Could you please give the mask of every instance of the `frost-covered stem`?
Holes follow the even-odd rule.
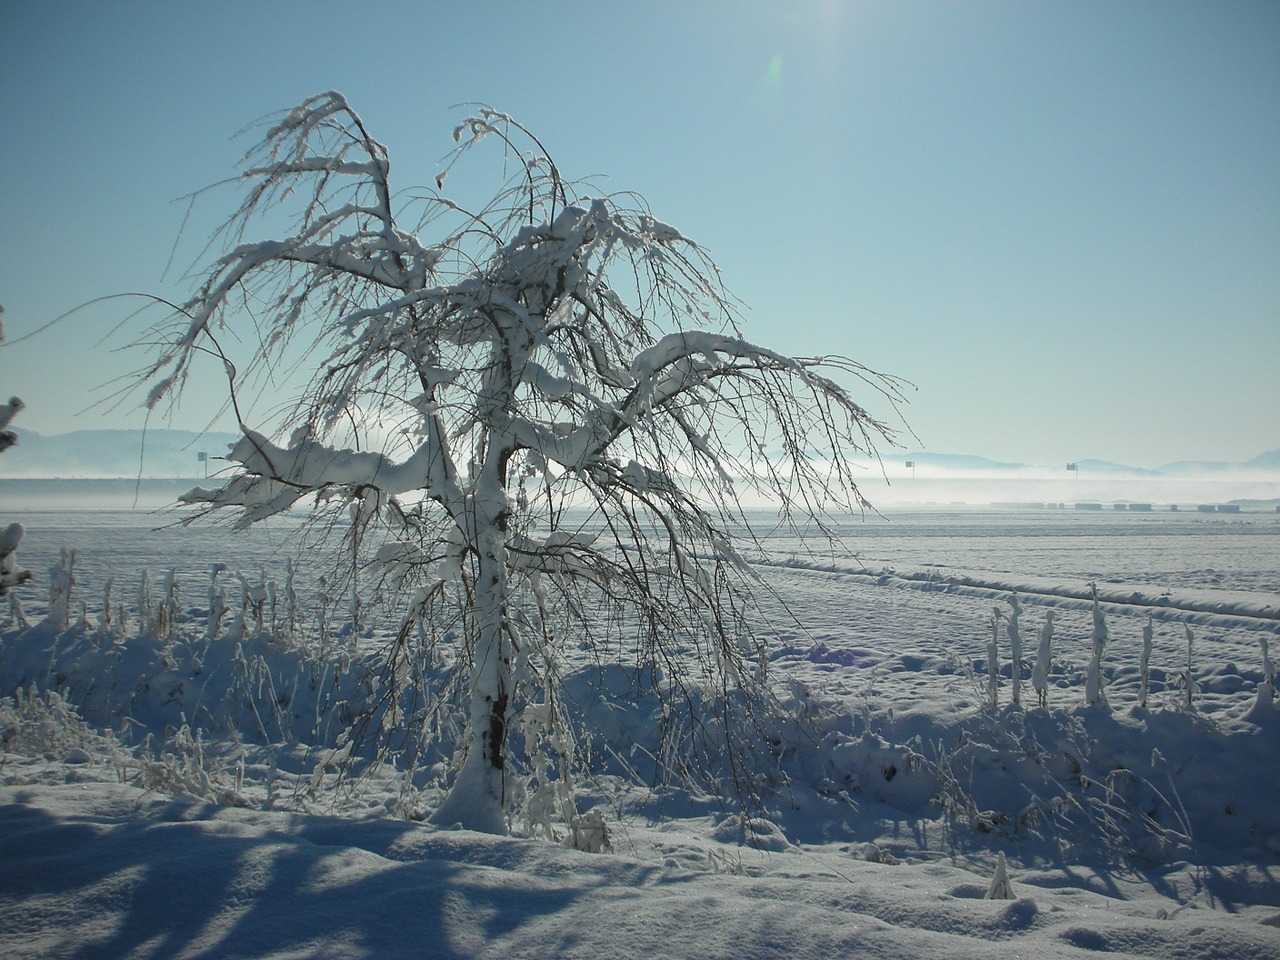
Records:
[[[238,574],[241,586],[240,602],[238,610],[232,618],[227,637],[229,641],[238,643],[244,639],[247,623],[247,616],[246,616],[248,601],[244,578]]]
[[[1140,706],[1145,709],[1148,704],[1150,672],[1150,657],[1153,647],[1153,638],[1154,632],[1152,615],[1148,614],[1142,632],[1142,647],[1140,657]]]
[[[1085,695],[1086,705],[1100,704],[1104,707],[1108,706],[1105,690],[1105,678],[1102,671],[1102,662],[1108,637],[1108,630],[1103,612],[1100,606],[1096,584],[1090,584],[1093,602],[1092,617],[1093,624],[1091,636],[1092,649],[1086,677],[1086,688]]]
[[[162,602],[160,632],[165,638],[170,638],[176,635],[176,630],[179,606],[178,602],[179,586],[176,574],[176,569],[171,568],[164,578],[162,587],[164,595]]]
[[[1254,717],[1263,717],[1274,716],[1268,712],[1274,710],[1276,693],[1275,684],[1275,667],[1269,653],[1269,643],[1265,634],[1260,634],[1259,639],[1262,653],[1263,665],[1263,678],[1258,687],[1255,703],[1250,715]]]
[[[1048,678],[1052,669],[1051,646],[1054,630],[1054,624],[1055,614],[1053,610],[1047,610],[1045,614],[1045,622],[1039,633],[1039,641],[1036,664],[1033,670],[1032,683],[1037,695],[1038,703],[1042,708],[1047,707]]]
[[[1188,710],[1192,709],[1194,696],[1197,691],[1197,685],[1194,679],[1192,666],[1194,634],[1188,623],[1184,621],[1184,636],[1186,641],[1187,651],[1186,667],[1184,675],[1185,699],[1185,706]]]
[[[1000,900],[1011,900],[1016,898],[1012,891],[1010,880],[1008,875],[1006,859],[1002,850],[998,855],[996,868],[985,899]]]
[[[1002,616],[1001,608],[994,607],[990,620],[990,638],[988,644],[988,689],[990,704],[994,707],[998,705],[998,696],[1000,672],[998,646],[999,629]]]
[[[210,642],[216,639],[220,632],[222,619],[228,611],[228,607],[225,587],[218,583],[218,575],[227,569],[226,564],[213,564],[211,568],[208,592],[208,608],[206,638]]]
[[[140,629],[143,633],[154,632],[155,625],[153,616],[149,582],[149,572],[145,567],[142,571],[139,587],[137,605]]]
[[[255,632],[260,633],[266,629],[266,605],[268,597],[268,590],[266,572],[264,567],[260,567],[260,576],[256,584],[249,585],[247,580],[243,581],[250,604],[250,609],[255,622]]]
[[[114,583],[114,574],[110,574],[106,581],[103,592],[103,605],[97,619],[98,632],[104,639],[112,636],[112,591]]]
[[[351,539],[350,591],[348,601],[348,612],[351,624],[351,634],[353,638],[360,636],[361,602],[359,591],[359,561],[362,524],[362,499],[349,503],[349,512],[352,520]]]
[[[1012,694],[1013,704],[1021,705],[1022,673],[1022,647],[1019,626],[1019,619],[1021,611],[1021,604],[1016,594],[1012,594],[1007,601],[1012,609],[1006,627],[1006,632],[1011,644]]]
[[[286,581],[285,590],[286,612],[288,628],[288,634],[291,639],[297,636],[300,605],[295,586],[295,569],[291,558],[286,559]]]
[[[30,622],[26,616],[21,603],[16,593],[10,592],[7,597],[9,610],[9,622],[11,625],[15,624],[21,628],[25,629],[31,626]]]
[[[50,568],[50,597],[47,621],[58,630],[66,630],[69,624],[71,595],[76,581],[74,570],[76,551],[62,548],[59,565]]]

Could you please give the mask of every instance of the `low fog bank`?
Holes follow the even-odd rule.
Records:
[[[1078,504],[1094,504],[1110,510],[1114,505],[1145,504],[1153,509],[1195,509],[1199,507],[1237,504],[1243,512],[1275,513],[1280,503],[1280,480],[1232,478],[1201,479],[1069,478],[999,477],[956,474],[913,478],[869,475],[861,480],[860,489],[876,510],[966,507],[1034,507],[1075,509]],[[217,482],[203,479],[0,479],[0,510],[10,518],[23,510],[158,510],[175,505],[178,497],[196,487]],[[770,505],[744,496],[744,507],[767,510]]]
[[[5,521],[14,520],[21,511],[71,510],[158,510],[175,505],[179,496],[208,481],[193,479],[52,479],[0,478],[0,510]]]
[[[223,459],[238,437],[230,433],[200,433],[170,429],[132,430],[86,430],[48,436],[15,428],[19,443],[0,457],[0,478],[19,479],[59,478],[64,480],[110,478],[131,480],[184,478],[214,473],[225,465]]]
[[[1027,476],[986,476],[960,473],[928,476],[879,478],[862,483],[863,494],[876,506],[945,506],[963,504],[972,506],[1062,504],[1069,508],[1081,503],[1116,504],[1149,504],[1154,507],[1194,508],[1201,505],[1231,504],[1247,501],[1252,509],[1272,509],[1280,500],[1280,479],[1250,476],[1203,478],[1155,478],[1066,476],[1059,478]]]
[[[1280,449],[1240,463],[1182,461],[1151,469],[1090,459],[1050,467],[999,462],[972,455],[894,452],[881,462],[865,458],[858,481],[862,492],[876,509],[1039,504],[1054,505],[1137,503],[1184,508],[1247,501],[1250,510],[1272,510],[1280,500]],[[132,431],[95,430],[48,436],[19,431],[19,444],[0,457],[0,509],[156,509],[174,504],[178,496],[198,485],[211,486],[227,475],[224,457],[235,435],[167,430]],[[743,506],[768,509],[768,504],[744,495]]]

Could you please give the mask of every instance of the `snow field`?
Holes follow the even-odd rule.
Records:
[[[849,540],[858,553],[813,563],[774,543],[772,564],[758,568],[776,595],[763,609],[777,633],[767,664],[792,715],[754,755],[753,782],[763,802],[743,812],[710,796],[631,780],[660,746],[660,721],[634,667],[588,650],[566,689],[594,705],[582,748],[596,750],[600,776],[579,786],[579,807],[601,809],[613,855],[598,856],[543,842],[434,829],[413,821],[429,809],[443,756],[414,777],[383,765],[341,782],[331,762],[372,680],[361,668],[379,647],[378,636],[343,636],[341,603],[321,644],[315,612],[293,638],[254,629],[210,639],[207,625],[209,561],[239,553],[248,584],[265,564],[279,591],[288,530],[256,542],[257,530],[211,550],[210,532],[150,533],[136,518],[84,515],[48,535],[34,518],[20,556],[42,581],[20,589],[32,630],[4,629],[0,644],[3,690],[57,690],[0,711],[5,747],[0,849],[13,867],[0,885],[0,940],[11,955],[334,956],[438,956],[1078,956],[1100,950],[1147,957],[1274,957],[1280,949],[1280,815],[1274,802],[1280,713],[1260,706],[1264,639],[1278,649],[1273,597],[1248,587],[1275,581],[1277,529],[1188,534],[1123,535],[1135,554],[1163,561],[1123,572],[1121,558],[1086,567],[1089,537],[1047,529],[1036,536],[965,533],[948,545],[937,533]],[[139,568],[147,567],[154,597],[170,564],[179,566],[180,613],[168,637],[133,629],[111,638],[96,625],[106,576],[138,626]],[[1000,633],[997,703],[992,707],[986,658],[993,607],[1009,612],[1012,591],[1020,598],[1025,680],[1021,707],[1012,705],[1008,639]],[[47,567],[81,535],[68,631],[38,624],[47,611]],[[1097,584],[1109,635],[1103,666],[1108,707],[1084,705],[1093,607],[1080,572]],[[1030,681],[1037,636],[1047,610],[1056,613],[1047,709],[1037,708]],[[987,901],[998,854],[1006,855],[1014,901]],[[1142,632],[1152,614],[1148,706],[1140,707]],[[1186,708],[1184,620],[1193,630],[1191,706]],[[1223,576],[1229,537],[1244,577]],[[1020,573],[1007,569],[1037,554],[1042,562]],[[299,584],[311,611],[316,584]],[[87,604],[87,626],[77,626],[79,598]]]

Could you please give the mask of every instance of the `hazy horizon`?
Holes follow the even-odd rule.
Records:
[[[993,462],[976,454],[914,452],[896,449],[882,452],[882,461],[862,457],[854,462],[860,489],[876,508],[1014,503],[1145,502],[1160,505],[1280,500],[1280,469],[1269,465],[1247,467],[1243,464],[1171,464],[1175,469],[1165,475],[1134,464],[1100,464],[1081,458],[1075,471],[1068,471],[1065,464],[1014,464]],[[141,490],[134,481],[148,481],[142,505],[162,506],[196,484],[215,486],[225,465],[212,435],[197,443],[184,432],[152,431],[144,457],[140,434],[82,431],[74,438],[84,458],[57,460],[59,435],[51,438],[53,449],[36,458],[26,459],[22,443],[0,455],[0,487],[7,483],[10,509],[53,508],[68,501],[68,495],[103,497],[116,506],[137,505]],[[48,480],[58,483],[45,492],[17,482]],[[76,481],[103,480],[87,492],[74,489]],[[744,491],[744,503],[751,508],[765,506]],[[27,454],[40,447],[28,437]],[[62,469],[50,468],[50,463],[63,463]],[[96,506],[87,500],[78,509]],[[140,442],[135,446],[126,443],[127,437]]]

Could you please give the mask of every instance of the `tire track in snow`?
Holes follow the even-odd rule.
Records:
[[[933,570],[901,572],[889,567],[876,571],[796,558],[789,560],[752,560],[755,567],[806,570],[854,579],[882,586],[999,600],[1010,593],[1059,602],[1047,605],[1075,609],[1088,608],[1093,604],[1089,585],[1075,586],[1055,581],[1029,578],[1005,579],[966,574],[946,574]],[[1115,586],[1100,582],[1097,586],[1099,602],[1110,608],[1149,614],[1162,621],[1186,620],[1197,625],[1272,630],[1280,630],[1280,598],[1259,595],[1219,597],[1181,595],[1151,587]]]

